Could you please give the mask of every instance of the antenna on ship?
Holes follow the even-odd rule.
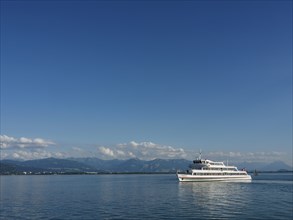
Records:
[[[198,159],[201,160],[201,158],[202,150],[200,148],[199,155]]]

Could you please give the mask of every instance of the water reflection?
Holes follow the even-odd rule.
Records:
[[[28,212],[35,213],[33,209],[26,209],[26,207],[39,207],[46,203],[45,199],[44,190],[47,190],[44,187],[46,180],[45,176],[40,176],[37,182],[33,177],[27,176],[10,176],[12,184],[8,186],[6,181],[1,181],[2,188],[1,191],[1,206],[7,204],[13,204],[13,206],[9,206],[10,213],[18,213],[20,218],[24,211]]]
[[[216,218],[230,218],[239,215],[243,214],[243,211],[247,209],[251,196],[247,189],[247,183],[237,183],[215,182],[195,182],[181,183],[181,181],[178,185],[178,196],[180,201],[184,203],[188,201],[197,209],[194,211],[202,217],[212,217],[219,216]]]

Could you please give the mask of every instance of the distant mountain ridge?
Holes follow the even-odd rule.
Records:
[[[293,169],[293,168],[289,166],[285,163],[281,161],[275,161],[271,163],[252,162],[245,162],[237,164],[235,164],[239,169],[244,168],[247,170],[251,171],[255,170],[262,171],[287,171],[292,171]]]
[[[6,160],[0,160],[0,174],[14,174],[29,173],[33,174],[58,173],[114,173],[127,173],[140,172],[144,173],[153,172],[167,172],[174,173],[178,170],[182,171],[188,169],[188,165],[192,162],[184,159],[155,159],[150,161],[146,161],[134,158],[126,160],[104,160],[96,158],[70,158],[66,159],[46,158],[47,159],[30,160],[26,161]],[[269,164],[265,163],[251,163],[245,162],[234,165],[240,169],[244,168],[249,171],[257,170],[260,171],[292,171],[293,168],[281,161],[276,161]]]
[[[14,173],[16,174],[25,172],[28,173],[54,173],[83,172],[95,172],[99,171],[97,169],[86,164],[71,160],[65,159],[48,158],[44,159],[41,159],[24,161],[8,160],[4,160],[0,161],[0,174],[5,174]]]

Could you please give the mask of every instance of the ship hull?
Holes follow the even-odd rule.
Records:
[[[240,176],[219,175],[211,176],[213,175],[208,176],[204,176],[185,174],[177,174],[177,177],[180,182],[209,182],[213,181],[232,182],[251,182],[251,180],[252,180],[250,175]]]

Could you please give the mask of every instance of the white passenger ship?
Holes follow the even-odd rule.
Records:
[[[202,181],[241,181],[250,182],[251,180],[251,176],[247,174],[247,173],[244,169],[240,170],[238,170],[236,166],[230,166],[226,165],[222,162],[215,162],[210,160],[202,159],[201,158],[201,153],[199,157],[200,158],[198,158],[192,162],[194,163],[189,166],[190,169],[185,173],[178,173],[177,171],[177,176],[180,182],[197,181],[195,182]]]

